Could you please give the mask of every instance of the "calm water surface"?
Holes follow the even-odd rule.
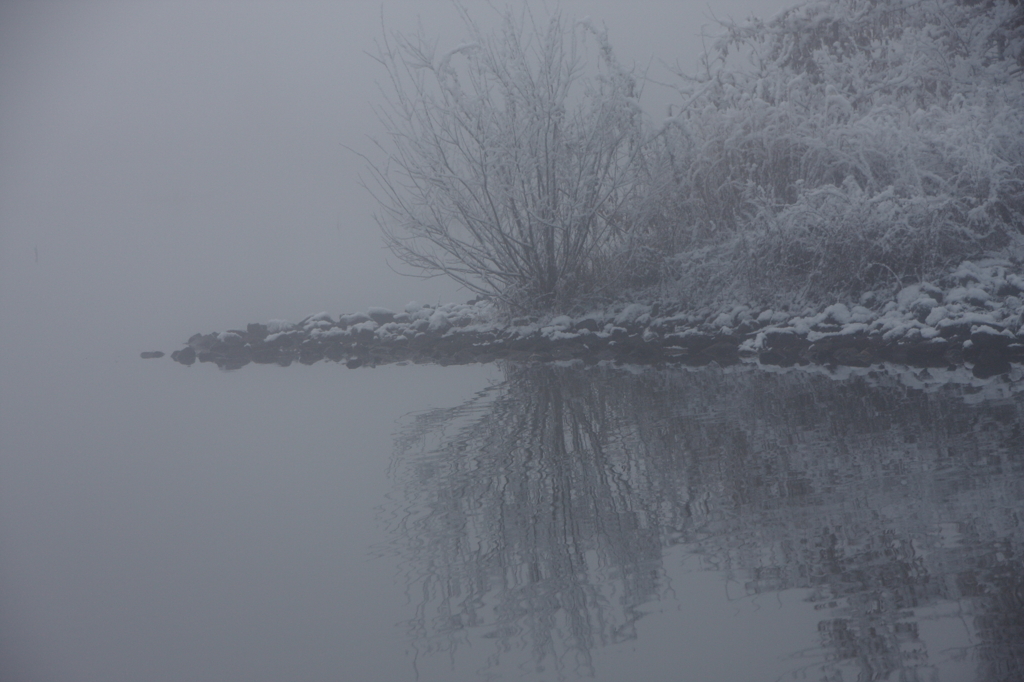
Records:
[[[203,365],[186,369],[164,360],[79,367],[73,377],[5,371],[0,424],[0,680],[423,680],[935,680],[1024,680],[1024,384],[1018,374],[979,385],[882,372],[840,379],[803,371],[772,373],[747,369],[653,370],[543,366],[387,367],[350,371],[335,365],[248,368],[228,374]]]

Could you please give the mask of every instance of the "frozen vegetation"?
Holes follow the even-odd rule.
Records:
[[[650,223],[659,269],[657,280],[664,293],[697,304],[731,298],[746,302],[802,304],[858,303],[863,293],[884,289],[894,292],[946,275],[967,257],[976,260],[997,251],[1019,272],[1024,250],[1024,6],[1001,2],[970,3],[941,0],[908,3],[841,0],[802,4],[768,21],[731,24],[705,60],[703,73],[687,81],[685,106],[665,121],[657,152],[662,200]]]
[[[637,78],[618,63],[605,32],[555,16],[545,24],[510,12],[498,32],[489,35],[464,16],[472,41],[442,54],[424,36],[391,36],[378,54],[394,88],[382,108],[384,162],[371,165],[387,243],[411,267],[455,278],[480,296],[471,304],[431,307],[411,304],[400,314],[378,308],[334,318],[325,312],[292,325],[278,321],[218,335],[195,335],[176,360],[210,359],[227,368],[253,362],[339,360],[353,366],[400,361],[474,362],[499,358],[701,364],[755,360],[763,364],[865,367],[884,361],[936,368],[967,364],[977,378],[1007,373],[1024,355],[1024,6],[1009,2],[821,0],[798,5],[770,19],[725,24],[695,74],[678,74],[679,102],[656,124],[639,109]]]
[[[569,312],[620,298],[654,297],[696,308],[723,302],[770,307],[857,303],[861,294],[884,287],[892,291],[941,276],[965,259],[977,260],[997,252],[1019,267],[1024,251],[1024,5],[1003,1],[822,0],[797,5],[770,20],[726,23],[695,74],[678,74],[679,100],[659,122],[639,109],[640,82],[616,60],[606,33],[554,16],[547,25],[510,13],[498,33],[484,33],[466,16],[471,43],[441,55],[424,36],[397,36],[380,51],[394,89],[382,110],[384,161],[371,167],[378,182],[379,218],[392,249],[412,267],[453,277],[512,312]]]

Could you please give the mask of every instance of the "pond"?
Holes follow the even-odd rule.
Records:
[[[750,367],[671,369],[513,363],[454,367],[411,365],[352,370],[333,364],[218,371],[205,364],[186,369],[164,360],[80,368],[74,382],[7,373],[2,414],[3,451],[0,495],[2,664],[15,680],[673,680],[1016,680],[1024,678],[1024,387],[1019,372],[981,382],[964,372],[873,370],[839,376],[799,369],[771,372]]]

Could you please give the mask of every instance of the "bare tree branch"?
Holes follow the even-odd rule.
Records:
[[[556,308],[600,289],[603,283],[595,272],[597,262],[628,241],[620,216],[641,185],[643,137],[637,85],[632,73],[620,68],[604,34],[588,24],[572,24],[556,14],[541,26],[529,12],[518,18],[507,11],[496,33],[484,34],[463,7],[459,10],[470,40],[441,54],[424,36],[385,35],[373,58],[385,68],[384,104],[376,110],[387,137],[377,144],[384,160],[369,163],[372,194],[380,205],[377,220],[393,253],[406,264],[429,273],[443,273],[470,289],[519,308]],[[596,41],[597,59],[587,60],[587,47]]]

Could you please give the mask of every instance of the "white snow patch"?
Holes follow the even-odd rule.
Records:
[[[373,332],[378,328],[378,324],[371,320],[356,324],[351,327],[352,332],[357,333],[364,331],[368,331]]]
[[[266,325],[268,332],[272,334],[286,330],[293,326],[291,323],[285,320],[278,319],[274,319],[267,322]]]
[[[850,335],[862,332],[868,331],[868,324],[855,322],[847,324],[840,330],[836,332],[822,332],[812,331],[807,334],[808,341],[815,342],[823,338],[830,337]]]
[[[811,330],[811,325],[814,322],[802,317],[797,317],[790,320],[790,324],[794,331],[799,334],[805,336],[809,334]]]
[[[947,303],[952,302],[965,302],[977,305],[981,305],[990,300],[991,296],[983,289],[977,286],[971,287],[964,287],[956,287],[947,293],[945,299]]]
[[[322,311],[306,318],[305,322],[307,323],[323,321],[333,322],[333,318],[327,311]]]
[[[759,334],[754,338],[748,338],[743,341],[738,348],[738,350],[741,354],[749,352],[752,353],[759,351],[763,347],[764,339],[764,334]]]
[[[442,307],[434,311],[429,318],[429,330],[432,332],[443,332],[447,330],[452,326],[447,316],[444,311],[444,305]]]
[[[871,310],[860,305],[855,305],[851,311],[850,321],[855,323],[859,322],[868,323],[872,321],[876,318],[876,314]]]
[[[898,307],[902,309],[906,309],[910,307],[910,304],[921,296],[921,285],[910,285],[901,289],[897,295],[896,300]]]
[[[999,331],[988,325],[974,325],[971,330],[971,334],[979,334],[997,336],[1003,336],[1015,339],[1014,334],[1007,330]]]
[[[723,312],[717,316],[711,324],[713,327],[720,328],[727,327],[731,325],[733,320],[733,315],[729,313]]]
[[[944,306],[937,306],[932,308],[925,320],[926,325],[933,327],[939,322],[948,316],[948,309]]]
[[[828,319],[830,318],[840,325],[848,324],[851,320],[851,315],[850,311],[844,303],[837,303],[827,307],[824,311],[824,319]]]
[[[620,326],[630,324],[643,314],[650,312],[650,307],[639,304],[633,303],[626,306],[614,319],[615,324]]]
[[[973,325],[999,325],[992,314],[969,312],[957,318],[948,317],[941,320],[938,324],[939,328],[945,328],[956,324],[967,323]]]

